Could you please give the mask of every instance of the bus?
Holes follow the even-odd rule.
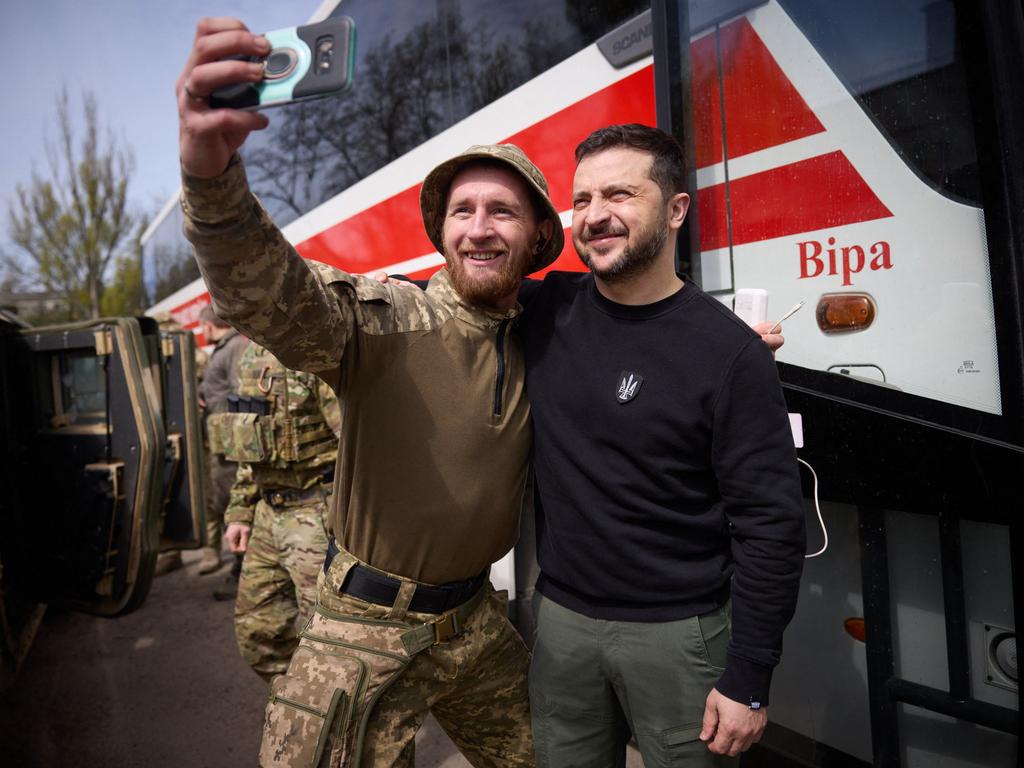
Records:
[[[940,0],[650,0],[435,0],[346,0],[321,4],[313,19],[346,14],[357,26],[355,85],[346,97],[272,111],[270,129],[252,137],[242,153],[253,189],[303,257],[355,272],[427,276],[444,263],[423,232],[418,205],[419,184],[434,164],[476,143],[515,142],[542,168],[566,229],[571,221],[572,148],[594,129],[612,123],[642,122],[672,131],[686,149],[693,202],[679,253],[679,270],[731,307],[738,290],[757,289],[772,319],[802,300],[807,306],[785,323],[786,344],[776,356],[804,471],[809,547],[796,616],[787,630],[764,742],[746,759],[760,765],[1016,766],[1020,717],[1015,618],[1021,607],[1020,477],[1024,477],[1024,144],[1024,16],[1019,2]],[[526,627],[534,565],[529,515],[524,515],[523,538],[505,567]],[[190,328],[209,297],[198,280],[154,305]],[[180,213],[172,201],[148,232],[145,248],[188,254],[180,235]],[[570,244],[550,269],[582,269]]]

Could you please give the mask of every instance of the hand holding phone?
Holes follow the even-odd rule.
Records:
[[[351,86],[355,52],[355,25],[351,18],[339,17],[314,24],[277,30],[264,34],[272,49],[265,58],[239,56],[235,58],[264,63],[264,78],[258,83],[240,83],[219,88],[210,95],[209,104],[212,109],[229,108],[250,111],[342,94]]]
[[[219,87],[242,82],[257,82],[262,80],[263,66],[247,61],[230,61],[225,58],[234,54],[243,54],[263,58],[269,53],[271,46],[263,37],[252,34],[240,20],[223,17],[209,17],[199,20],[190,52],[175,87],[179,122],[179,150],[182,169],[186,175],[197,178],[213,178],[224,172],[231,158],[252,131],[265,128],[269,121],[264,114],[234,110],[210,110],[209,95]]]

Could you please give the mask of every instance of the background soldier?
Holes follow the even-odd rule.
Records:
[[[245,552],[235,610],[236,637],[243,657],[265,680],[285,671],[298,640],[296,628],[310,616],[316,601],[317,578],[328,547],[325,519],[340,431],[340,412],[334,391],[314,375],[289,370],[263,348],[251,342],[240,358],[238,372],[240,383],[237,395],[229,399],[229,412],[211,420],[211,444],[241,461],[225,517],[228,523],[227,540],[232,552]]]
[[[208,304],[201,312],[199,317],[202,331],[207,341],[214,343],[199,389],[200,404],[205,408],[205,417],[227,411],[227,397],[237,391],[239,383],[237,372],[238,360],[248,343],[247,339],[216,314]],[[207,450],[208,463],[207,522],[207,545],[204,549],[199,565],[199,574],[211,573],[219,568],[224,516],[236,470],[236,464]],[[230,579],[236,582],[240,563],[239,557]]]

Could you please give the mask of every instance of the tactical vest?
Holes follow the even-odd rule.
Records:
[[[223,454],[228,461],[251,463],[254,469],[278,469],[301,473],[305,470],[332,464],[339,440],[323,417],[317,394],[319,381],[314,375],[287,369],[265,349],[253,343],[243,353],[239,361],[239,392],[228,398],[228,412],[210,415],[208,422],[211,452]]]

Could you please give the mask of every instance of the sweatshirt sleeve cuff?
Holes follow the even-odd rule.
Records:
[[[729,654],[726,669],[715,686],[720,693],[730,699],[756,709],[767,706],[769,702],[769,692],[773,669]]]
[[[252,197],[248,184],[244,166],[239,155],[235,152],[224,172],[220,175],[212,178],[199,178],[190,176],[182,169],[182,181],[181,204],[185,217],[194,223],[207,226],[214,226],[228,224],[241,220],[252,210]]]

